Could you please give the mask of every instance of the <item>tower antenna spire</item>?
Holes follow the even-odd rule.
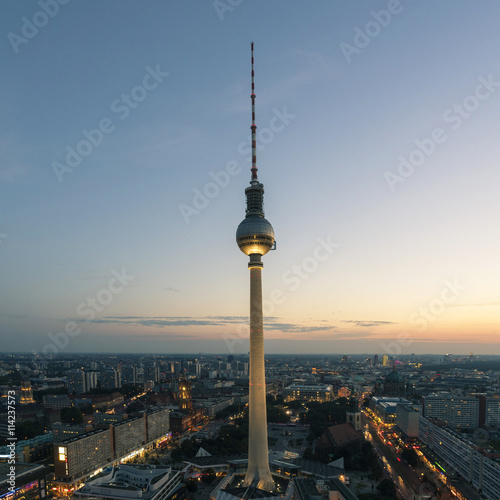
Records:
[[[256,131],[257,127],[255,117],[255,98],[254,69],[254,44],[255,43],[251,42],[251,91],[252,113],[252,123],[251,127],[252,143],[252,168],[251,166],[252,178],[251,176],[252,181],[257,180],[257,176],[256,153]]]

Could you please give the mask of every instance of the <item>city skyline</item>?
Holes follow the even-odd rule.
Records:
[[[124,3],[95,6],[60,2],[46,15],[39,2],[2,5],[3,37],[0,49],[6,69],[2,84],[4,124],[0,130],[4,159],[1,171],[0,263],[3,285],[0,295],[0,329],[9,351],[41,351],[50,344],[61,352],[96,352],[247,353],[248,347],[246,271],[234,246],[234,231],[243,207],[241,192],[249,179],[248,43],[255,40],[259,67],[258,154],[272,198],[265,200],[278,235],[279,260],[270,254],[264,280],[265,353],[409,353],[500,354],[498,236],[495,230],[498,182],[496,129],[500,80],[495,53],[500,37],[495,23],[500,7],[486,2],[470,3],[442,1],[430,6],[401,1],[309,6],[298,3],[214,3],[181,5]]]

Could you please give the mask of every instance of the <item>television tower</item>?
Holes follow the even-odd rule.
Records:
[[[250,186],[245,189],[246,201],[246,217],[239,225],[236,234],[236,241],[241,251],[250,257],[248,266],[250,270],[250,365],[249,388],[249,442],[248,465],[244,483],[245,487],[256,483],[258,488],[269,491],[274,490],[274,482],[270,472],[268,450],[266,405],[265,368],[263,328],[262,295],[262,284],[261,277],[263,265],[261,258],[270,250],[275,248],[274,230],[271,224],[264,218],[263,204],[264,186],[257,179],[256,149],[255,97],[253,43],[251,43],[251,81],[252,123],[251,127],[252,145],[252,162]]]

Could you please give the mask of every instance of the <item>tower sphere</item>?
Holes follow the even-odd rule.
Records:
[[[236,234],[236,241],[241,251],[247,255],[255,254],[264,255],[273,247],[275,240],[273,227],[265,218],[257,215],[249,215],[238,226]]]

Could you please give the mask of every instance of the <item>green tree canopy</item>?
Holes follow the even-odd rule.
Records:
[[[61,408],[61,421],[65,423],[79,424],[83,422],[83,415],[80,409],[79,409],[74,406],[67,408]]]

